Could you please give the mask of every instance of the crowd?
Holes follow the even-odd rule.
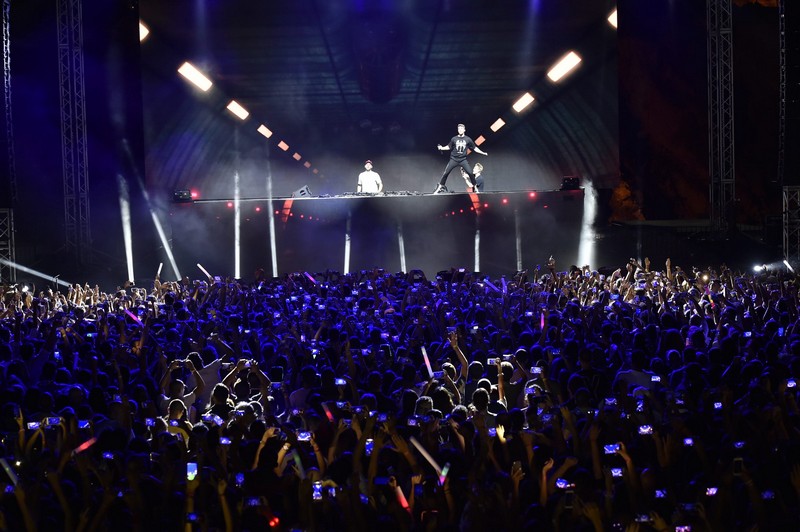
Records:
[[[110,293],[77,284],[66,293],[4,285],[0,310],[0,464],[0,530],[583,530],[795,530],[800,506],[800,424],[796,380],[800,375],[797,279],[789,271],[735,272],[727,268],[682,270],[667,261],[662,271],[633,259],[616,271],[598,272],[586,267],[558,271],[552,259],[543,267],[498,279],[463,270],[442,271],[432,280],[420,271],[392,274],[378,269],[342,275],[334,271],[269,278],[258,272],[253,280],[154,281],[147,289],[126,285]]]

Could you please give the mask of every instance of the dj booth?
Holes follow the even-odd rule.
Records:
[[[495,275],[509,274],[544,263],[550,255],[556,256],[562,268],[577,261],[584,210],[584,190],[425,194],[408,192],[386,192],[378,195],[350,194],[332,197],[258,198],[239,199],[238,205],[233,199],[198,200],[173,204],[170,218],[173,255],[181,272],[194,271],[199,262],[213,275],[234,276],[238,234],[240,275],[247,280],[260,267],[268,274],[300,271],[315,272],[330,269],[343,272],[380,267],[390,271],[422,270],[430,276],[443,269],[462,267]]]

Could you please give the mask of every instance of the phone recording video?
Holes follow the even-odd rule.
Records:
[[[617,444],[606,444],[608,445],[604,445],[604,454],[616,454],[619,450],[621,445]]]

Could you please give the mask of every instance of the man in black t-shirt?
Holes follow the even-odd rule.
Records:
[[[462,167],[467,173],[474,188],[475,185],[475,179],[470,165],[466,158],[468,149],[488,157],[488,153],[480,150],[471,138],[465,135],[465,124],[458,124],[458,135],[453,137],[447,145],[437,145],[439,151],[445,151],[450,150],[450,158],[434,193],[439,193],[447,190],[445,186],[449,173],[456,167]]]

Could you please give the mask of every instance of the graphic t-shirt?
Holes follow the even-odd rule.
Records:
[[[473,140],[470,137],[466,136],[454,136],[447,146],[451,151],[450,157],[455,161],[460,162],[464,160],[467,156],[467,150],[474,150],[476,146]]]

